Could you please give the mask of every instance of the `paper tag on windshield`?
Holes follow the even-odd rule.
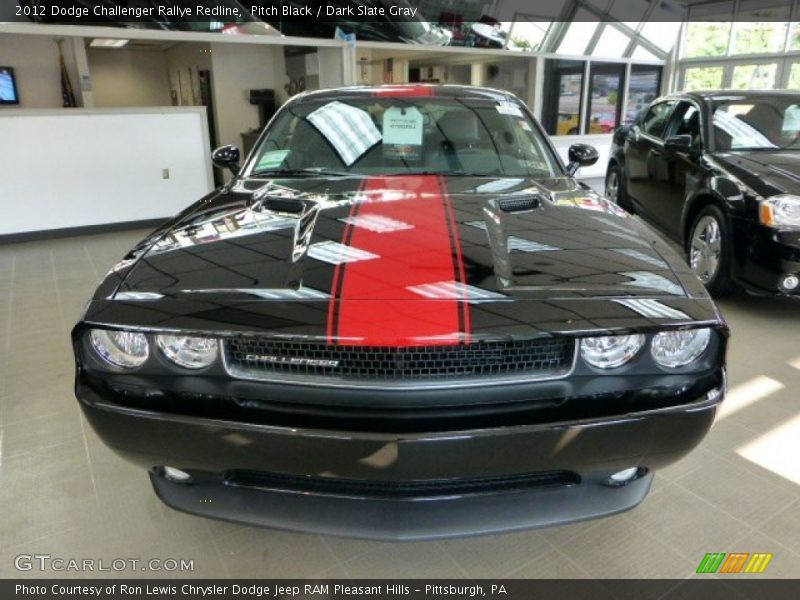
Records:
[[[275,150],[266,152],[261,156],[256,167],[257,170],[272,169],[279,167],[289,153],[289,150]]]
[[[497,107],[497,111],[501,114],[518,117],[523,117],[523,114],[519,106],[511,102],[500,102]]]
[[[411,146],[421,146],[423,138],[423,129],[424,121],[423,116],[416,107],[400,108],[393,107],[386,110],[383,117],[383,145]]]

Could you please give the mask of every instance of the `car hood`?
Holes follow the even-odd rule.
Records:
[[[721,153],[714,156],[724,168],[729,171],[758,194],[767,197],[781,193],[800,194],[800,152],[795,151],[767,150]]]
[[[120,281],[115,293],[98,300],[114,300],[114,307],[98,303],[94,316],[107,322],[131,317],[130,310],[141,310],[135,319],[155,320],[167,313],[180,315],[174,326],[242,330],[283,330],[312,335],[361,338],[358,332],[373,331],[368,339],[392,344],[412,330],[415,341],[432,340],[470,329],[497,333],[528,332],[537,320],[536,331],[562,329],[634,327],[664,319],[679,323],[718,319],[714,306],[682,260],[647,227],[594,192],[568,178],[544,180],[419,177],[380,178],[304,178],[288,180],[244,180],[210,198],[147,241],[115,271]],[[374,334],[399,328],[405,333]],[[302,214],[287,212],[302,205]]]

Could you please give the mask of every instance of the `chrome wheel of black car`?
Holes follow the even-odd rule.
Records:
[[[619,199],[619,177],[616,170],[612,170],[609,174],[606,183],[605,195],[613,203],[617,204]]]
[[[632,213],[633,209],[627,195],[622,176],[621,167],[615,164],[610,167],[606,178],[605,189],[605,196],[612,202],[624,209]]]
[[[729,295],[735,292],[739,287],[731,280],[730,269],[730,238],[726,218],[719,207],[712,205],[708,205],[695,218],[687,245],[689,263],[692,270],[706,287],[712,295],[719,297]]]
[[[708,215],[698,220],[693,230],[692,235],[690,253],[690,266],[701,281],[706,284],[713,280],[719,269],[722,247],[720,224],[714,216]]]

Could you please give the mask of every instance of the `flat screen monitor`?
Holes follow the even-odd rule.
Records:
[[[0,66],[0,104],[14,105],[19,104],[19,99],[14,72],[14,68]]]

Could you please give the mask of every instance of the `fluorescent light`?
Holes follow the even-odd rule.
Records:
[[[90,43],[90,47],[111,48],[121,48],[127,45],[130,40],[126,39],[100,38],[94,38]]]

